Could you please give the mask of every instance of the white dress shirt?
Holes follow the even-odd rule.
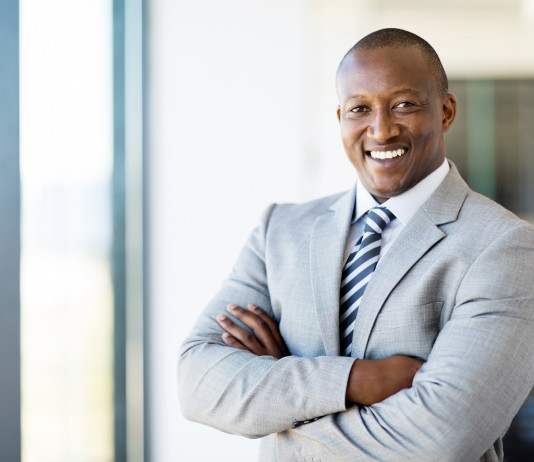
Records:
[[[345,261],[347,260],[355,244],[362,235],[364,229],[366,214],[370,209],[381,205],[387,207],[397,218],[388,224],[382,234],[382,242],[380,254],[380,258],[384,255],[415,213],[438,187],[446,176],[450,169],[449,165],[446,158],[442,165],[410,189],[397,196],[390,198],[382,204],[379,204],[358,179],[356,186],[356,196],[354,213],[345,248]]]

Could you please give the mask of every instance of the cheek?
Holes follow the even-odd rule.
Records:
[[[421,135],[419,139],[420,139],[421,151],[422,151],[420,155],[423,159],[428,160],[436,156],[439,150],[440,142],[440,134],[436,133],[426,132]]]
[[[352,159],[361,157],[362,149],[362,144],[361,129],[360,131],[352,129],[343,129],[341,132],[341,137],[344,148],[348,157]]]
[[[441,137],[441,127],[440,122],[436,120],[431,124],[427,124],[420,126],[415,126],[411,132],[414,140],[419,145],[422,150],[427,150],[432,151],[432,149],[438,145]]]
[[[365,127],[358,121],[350,119],[346,119],[341,121],[341,128],[340,132],[344,142],[351,143],[358,142],[362,135],[365,131]]]

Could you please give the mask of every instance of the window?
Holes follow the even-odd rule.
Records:
[[[113,399],[113,291],[111,267],[112,225],[113,122],[112,101],[112,4],[106,0],[90,2],[72,1],[40,2],[36,0],[22,0],[20,4],[21,136],[20,156],[22,195],[21,309],[22,377],[22,452],[24,461],[110,461],[114,458],[113,435],[114,416]]]
[[[59,0],[52,2],[20,0],[20,164],[22,199],[21,204],[21,288],[22,456],[23,462],[143,461],[143,256],[142,132],[142,0],[102,0]]]

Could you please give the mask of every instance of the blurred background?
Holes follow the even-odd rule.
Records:
[[[218,0],[3,0],[0,4],[0,288],[0,459],[10,462],[21,459],[25,462],[218,461],[255,461],[259,442],[226,435],[181,418],[176,395],[176,352],[200,311],[228,274],[240,248],[264,208],[271,202],[302,201],[351,188],[356,174],[344,156],[336,117],[335,70],[344,53],[362,36],[381,27],[403,27],[426,38],[440,55],[459,103],[457,121],[447,137],[447,152],[471,186],[534,223],[534,0],[404,0]],[[534,456],[534,401],[531,396],[512,425],[505,444],[508,462],[532,461]]]

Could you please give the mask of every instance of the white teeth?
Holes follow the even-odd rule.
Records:
[[[388,159],[403,155],[406,151],[406,149],[396,149],[398,150],[388,151],[370,151],[370,154],[373,159]]]

